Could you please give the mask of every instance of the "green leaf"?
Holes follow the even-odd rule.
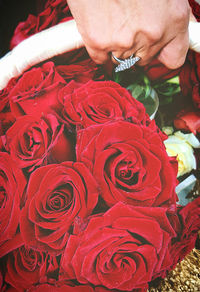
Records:
[[[161,83],[156,84],[155,83],[153,87],[156,89],[157,93],[166,96],[172,96],[178,93],[180,93],[181,89],[180,88],[179,77],[177,76],[174,77]]]

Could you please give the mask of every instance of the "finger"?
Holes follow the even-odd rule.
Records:
[[[155,39],[149,39],[147,36],[141,35],[141,37],[135,39],[135,43],[131,49],[126,52],[120,54],[120,55],[126,58],[131,56],[132,55],[139,57],[140,59],[137,63],[137,65],[142,66],[144,66],[151,62],[154,57],[157,56],[164,44],[164,40],[163,38]]]
[[[110,59],[110,56],[107,51],[98,49],[94,49],[88,46],[86,46],[86,49],[89,55],[93,61],[97,64],[103,64],[107,63]]]
[[[133,55],[133,50],[129,50],[131,49],[128,50],[123,52],[121,51],[114,51],[109,55],[111,55],[111,59],[114,64],[118,64],[118,61],[114,59],[116,58],[112,57],[115,56],[115,57],[121,59],[119,60],[124,60],[128,58]]]
[[[153,43],[149,42],[148,40],[145,42],[141,44],[139,44],[139,48],[135,51],[135,56],[136,56],[140,57],[140,61],[137,64],[140,66],[144,66],[150,63],[160,52],[164,44],[164,42],[163,38],[158,41],[156,41]]]
[[[123,60],[129,58],[130,56],[139,57],[140,59],[137,63],[137,65],[142,66],[143,66],[151,62],[152,59],[157,55],[159,50],[161,49],[161,45],[158,46],[146,47],[145,46],[137,50],[136,49],[132,49],[125,52],[118,52],[120,51],[114,52],[112,54],[112,60],[114,64],[118,64],[118,61],[113,58],[113,55],[118,58]]]
[[[189,47],[189,38],[188,33],[181,33],[175,38],[166,45],[161,51],[158,57],[158,60],[170,69],[175,69],[180,67],[184,64],[185,60]]]

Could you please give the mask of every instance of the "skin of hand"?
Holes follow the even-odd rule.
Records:
[[[108,62],[111,58],[111,52],[117,57],[123,59],[127,58],[133,54],[141,58],[137,65],[143,66],[149,63],[155,56],[165,65],[169,68],[174,69],[180,67],[184,62],[189,47],[188,26],[190,14],[190,10],[188,0],[67,0],[68,4],[75,20],[79,31],[82,37],[86,48],[91,58],[98,64],[102,64]]]

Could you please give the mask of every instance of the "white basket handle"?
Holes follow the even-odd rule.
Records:
[[[41,62],[63,53],[76,49],[80,48],[84,46],[81,36],[78,31],[74,20],[70,20],[56,25],[44,30],[29,37],[21,42],[13,49],[2,58],[0,60],[0,90],[4,88],[7,84],[11,78],[20,76],[24,71],[37,64]]]
[[[31,36],[20,43],[11,51],[2,58],[0,60],[0,90],[4,88],[8,83],[11,78],[20,76],[24,71],[37,64],[48,59],[60,54],[76,49],[80,48],[84,46],[81,36],[79,33],[74,20],[70,20],[56,25]],[[200,23],[194,22],[190,22],[189,26],[189,30],[190,48],[200,53]]]

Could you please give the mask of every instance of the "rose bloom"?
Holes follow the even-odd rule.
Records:
[[[49,291],[56,292],[109,292],[110,290],[103,287],[94,287],[87,285],[76,285],[73,283],[68,282],[64,281],[66,282],[57,282],[54,284],[49,284],[47,283],[35,285],[25,291],[28,292],[51,292]],[[112,292],[118,292],[118,290],[112,289]],[[146,292],[146,289],[143,291]]]
[[[60,65],[56,66],[56,69],[60,75],[64,78],[66,82],[70,82],[72,80],[79,83],[85,83],[92,79],[95,80],[101,80],[105,78],[102,71],[102,68],[96,64],[90,59],[85,59],[85,60],[75,63],[67,65]]]
[[[200,198],[198,198],[193,201],[189,203],[184,207],[179,206],[178,210],[178,214],[181,225],[182,228],[178,230],[178,236],[177,238],[169,248],[170,248],[170,252],[173,259],[173,265],[171,266],[169,270],[173,269],[179,261],[180,262],[195,246],[195,244],[198,236],[198,232],[200,229]]]
[[[175,160],[168,157],[162,140],[156,129],[140,125],[136,125],[125,121],[118,121],[91,127],[84,130],[80,130],[77,135],[77,160],[84,162],[89,167],[101,188],[101,195],[107,204],[111,206],[117,202],[120,201],[135,205],[152,206],[175,206],[176,199],[175,190],[176,185],[177,165]]]
[[[75,148],[72,135],[65,128],[65,126],[60,124],[55,116],[49,113],[48,115],[37,118],[33,116],[28,115],[17,118],[17,120],[10,129],[6,132],[6,147],[10,154],[12,158],[17,164],[21,168],[27,168],[32,171],[37,167],[49,163],[56,162],[56,163],[65,161],[66,160],[73,160],[75,154],[74,151]]]
[[[77,216],[83,218],[89,215],[97,204],[98,196],[97,184],[90,172],[82,163],[66,162],[63,163],[44,166],[39,168],[32,173],[29,180],[27,192],[27,200],[21,214],[20,225],[21,234],[26,244],[31,247],[37,250],[44,251],[54,254],[60,254],[67,242],[70,231]]]
[[[71,20],[72,16],[68,6],[66,0],[50,0],[43,3],[41,1],[37,1],[38,11],[42,11],[36,16],[29,14],[27,19],[24,21],[19,23],[16,28],[12,37],[10,44],[10,49],[12,49],[22,41],[26,39],[32,35],[51,27],[59,23]],[[83,55],[87,55],[87,59],[89,59],[88,55],[85,48],[81,48],[83,49],[75,50],[71,51],[56,57],[56,61],[61,60],[62,64],[73,64],[77,60],[82,60]]]
[[[44,281],[47,277],[54,273],[58,270],[58,264],[56,260],[45,254],[25,246],[23,246],[11,252],[8,256],[6,267],[5,281],[15,288],[19,291],[23,291],[28,288],[34,284],[38,283],[40,281]]]
[[[178,75],[180,71],[180,68],[173,70],[168,68],[155,58],[149,63],[149,64],[143,67],[145,73],[151,81],[160,82],[170,79]]]
[[[8,84],[7,87],[2,90],[0,90],[0,129],[0,136],[5,134],[5,133],[9,128],[15,120],[15,118],[10,109],[8,96],[10,90],[15,84],[16,83],[14,79],[11,79]]]
[[[0,152],[0,245],[7,242],[15,236],[19,222],[20,212],[20,206],[22,203],[26,184],[26,180],[22,172],[18,167],[12,160],[8,153]],[[2,250],[0,247],[1,252],[0,253],[0,257]]]
[[[193,134],[187,135],[180,132],[177,132],[173,134],[175,135],[170,135],[167,140],[164,141],[165,147],[166,145],[166,150],[169,156],[175,156],[178,162],[178,172],[177,177],[178,177],[190,172],[192,169],[196,169],[196,159],[194,153],[193,147],[197,147],[200,148],[200,144]],[[193,140],[195,140],[194,143],[195,141],[197,142],[193,144]]]
[[[14,33],[11,39],[10,44],[10,50],[11,50],[22,41],[24,40],[35,33],[36,32],[37,18],[37,17],[31,14],[29,14],[27,19],[25,20],[27,21],[20,22],[17,26],[14,31]]]
[[[189,51],[187,58],[184,65],[181,70],[180,75],[180,85],[183,95],[188,96],[186,95],[192,96],[193,103],[196,108],[199,109],[200,107],[200,58],[200,54],[193,51]]]
[[[62,22],[68,21],[72,19],[72,16],[66,1],[64,0],[47,0],[45,4],[44,10],[40,12],[37,18],[37,30],[38,32],[48,28]]]
[[[184,96],[186,96],[191,95],[193,86],[193,69],[192,69],[194,65],[194,52],[190,50],[189,49],[187,56],[187,57],[183,66],[182,67],[182,71],[181,69],[179,77],[180,83],[181,91]]]
[[[112,81],[102,81],[97,82],[93,81],[90,81],[78,88],[75,86],[74,91],[68,87],[61,90],[59,94],[59,99],[64,107],[64,111],[63,115],[65,119],[71,123],[79,125],[85,128],[92,125],[98,124],[102,124],[110,121],[115,120],[129,119],[135,123],[146,122],[147,117],[144,106],[139,102],[131,96],[129,92],[118,84]]]
[[[72,19],[72,17],[68,6],[65,0],[54,0],[52,1],[46,1],[45,6],[41,12],[36,16],[29,14],[26,20],[22,22],[19,23],[15,29],[10,44],[10,49],[12,49],[22,41],[34,34],[57,24],[62,21],[67,21],[71,19]]]
[[[5,291],[3,289],[3,276],[1,270],[0,271],[0,287],[1,291]]]
[[[58,74],[56,70],[53,62],[48,62],[37,68],[35,67],[24,73],[18,80],[15,86],[10,90],[9,97],[10,104],[12,113],[15,117],[28,114],[37,116],[38,118],[42,115],[51,112],[58,111],[62,108],[57,99],[58,92],[66,83],[64,79]]]
[[[135,207],[119,202],[102,215],[91,217],[88,225],[82,233],[75,235],[71,235],[68,242],[61,261],[61,266],[66,272],[66,278],[76,279],[81,283],[91,283],[95,285],[102,285],[110,289],[116,289],[130,291],[134,289],[139,289],[136,291],[143,291],[148,288],[148,282],[151,281],[153,274],[161,269],[163,265],[169,264],[171,260],[167,253],[168,245],[172,238],[176,235],[170,224],[166,214],[166,208],[159,208]]]
[[[195,17],[196,17],[197,21],[200,21],[200,5],[199,1],[195,0],[189,0],[189,3],[192,9],[192,12]]]

